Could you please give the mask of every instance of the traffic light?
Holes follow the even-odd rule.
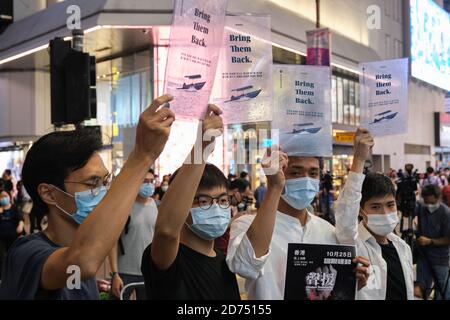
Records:
[[[50,60],[51,82],[51,122],[57,127],[66,124],[78,124],[86,120],[96,117],[96,74],[95,69],[96,65],[96,61],[95,57],[71,47],[71,42],[59,38],[50,41]]]

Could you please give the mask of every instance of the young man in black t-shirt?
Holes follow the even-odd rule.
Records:
[[[223,253],[214,251],[214,239],[223,235],[228,227],[231,218],[230,201],[227,190],[227,179],[219,169],[211,164],[206,164],[207,158],[212,151],[199,137],[197,142],[202,151],[203,158],[183,165],[171,178],[170,186],[165,194],[160,206],[155,228],[153,243],[144,251],[142,263],[142,270],[145,280],[147,297],[151,299],[175,299],[214,300],[218,299],[233,300],[240,299],[236,277],[228,268]],[[210,129],[221,133],[223,129],[221,110],[213,105],[209,105],[206,117],[202,124],[202,134]],[[195,146],[190,156],[195,154]]]

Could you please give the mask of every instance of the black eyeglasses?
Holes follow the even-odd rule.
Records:
[[[97,196],[102,188],[102,187],[106,187],[106,189],[109,189],[111,185],[114,178],[114,177],[113,173],[109,173],[103,178],[98,177],[94,178],[93,178],[91,182],[87,182],[67,181],[63,181],[66,183],[80,184],[83,185],[90,187],[90,189],[92,196]]]
[[[204,210],[208,210],[214,203],[216,199],[216,202],[220,208],[225,209],[229,208],[231,204],[231,200],[229,195],[225,194],[215,198],[207,195],[201,195],[197,196],[194,198],[197,202],[198,203],[200,208]]]

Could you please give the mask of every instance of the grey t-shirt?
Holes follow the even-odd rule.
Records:
[[[142,255],[147,246],[152,242],[154,231],[158,210],[154,200],[145,205],[137,202],[134,203],[130,216],[127,233],[123,232],[122,231],[121,238],[125,254],[118,253],[118,268],[120,273],[130,275],[142,275],[141,268]]]
[[[50,291],[43,290],[40,285],[42,269],[49,256],[60,247],[49,239],[44,233],[40,232],[20,238],[11,246],[4,263],[0,288],[0,300],[35,300],[99,300],[99,294],[95,278],[84,281],[82,281],[80,289],[70,289],[66,287],[58,290]]]

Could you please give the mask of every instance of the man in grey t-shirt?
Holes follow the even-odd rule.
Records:
[[[120,298],[120,292],[126,284],[144,282],[141,270],[142,255],[145,249],[152,241],[158,210],[155,201],[151,198],[155,189],[154,172],[151,168],[146,176],[144,181],[137,196],[126,225],[121,235],[118,243],[113,249],[109,256],[110,265],[112,270],[111,275],[112,280],[111,292],[114,298]],[[143,286],[136,286],[136,297],[139,301],[145,299],[145,291]],[[133,290],[125,290],[123,299],[127,300]]]

